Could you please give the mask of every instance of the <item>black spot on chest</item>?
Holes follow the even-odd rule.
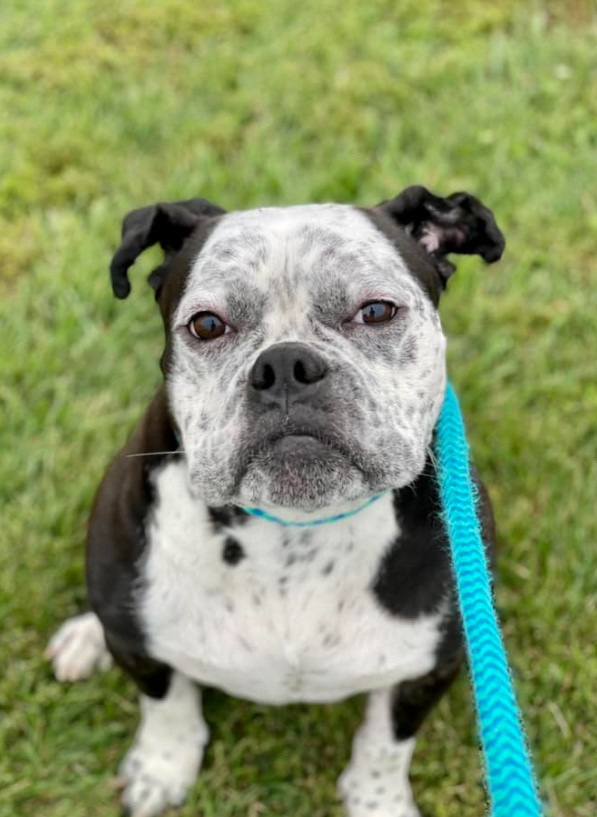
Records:
[[[224,542],[222,553],[222,558],[225,563],[231,566],[237,565],[246,555],[240,543],[233,536],[228,536]]]
[[[331,574],[333,570],[335,565],[333,560],[330,560],[323,569],[322,572],[322,576],[327,576]]]

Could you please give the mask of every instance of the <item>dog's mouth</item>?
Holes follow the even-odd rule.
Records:
[[[347,498],[355,491],[362,493],[362,487],[366,482],[364,474],[348,441],[333,429],[320,424],[300,424],[287,420],[266,429],[259,423],[260,435],[254,434],[252,439],[241,452],[237,464],[235,494],[249,504],[265,503],[279,507],[313,510]]]
[[[290,433],[292,434],[283,435],[275,439],[271,443],[275,450],[283,454],[291,454],[297,456],[303,456],[320,451],[322,447],[329,446],[330,444],[321,440],[315,434],[301,433]]]
[[[353,454],[346,442],[340,435],[322,426],[298,424],[287,417],[284,422],[276,428],[269,429],[248,445],[243,452],[243,460],[248,464],[254,459],[266,455],[270,457],[284,457],[289,455],[302,459],[311,459],[316,456],[323,459],[334,452],[348,459],[353,459]]]
[[[332,460],[342,460],[348,464],[357,465],[355,453],[342,434],[325,422],[329,418],[296,417],[286,416],[285,418],[267,417],[259,418],[252,426],[252,433],[239,452],[237,463],[237,477],[238,483],[253,466],[270,471],[282,471],[289,474],[297,468],[305,475],[309,466],[314,468]]]

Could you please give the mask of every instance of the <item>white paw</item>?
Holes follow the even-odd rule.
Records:
[[[111,665],[112,661],[105,642],[103,628],[95,613],[90,612],[69,619],[61,626],[51,639],[44,654],[46,658],[52,662],[55,676],[59,681],[76,681],[88,678],[97,669],[106,669]]]
[[[409,784],[403,781],[377,777],[370,773],[367,777],[357,774],[353,774],[353,770],[349,768],[343,773],[338,782],[338,792],[344,804],[346,814],[350,817],[420,817],[420,813],[414,802]]]
[[[338,792],[344,804],[348,817],[420,817],[420,813],[414,801],[408,777],[408,768],[412,749],[407,744],[415,741],[405,741],[403,745],[397,744],[395,749],[390,749],[377,753],[355,752],[350,764],[338,780]]]
[[[204,747],[208,739],[208,729],[201,714],[199,703],[199,692],[189,680],[177,673],[173,673],[167,695],[162,701],[141,696],[141,721],[133,746],[126,756],[119,770],[120,782],[124,788],[122,799],[125,810],[134,817],[153,817],[170,806],[178,806],[182,804],[190,787],[194,784],[201,765]]]
[[[142,739],[136,742],[123,761],[119,770],[120,781],[124,788],[122,803],[127,813],[135,817],[154,817],[171,806],[180,806],[184,801],[190,787],[194,784],[201,764],[204,743],[197,734],[197,730],[193,728],[192,732],[178,734],[170,740],[151,743]]]

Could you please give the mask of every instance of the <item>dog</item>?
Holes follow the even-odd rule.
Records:
[[[368,692],[365,721],[354,739],[352,757],[337,786],[349,817],[415,817],[419,815],[408,779],[417,730],[458,673],[465,654],[446,536],[441,522],[432,440],[446,385],[445,339],[438,314],[439,300],[455,267],[448,254],[477,254],[490,264],[502,256],[505,241],[489,209],[467,192],[440,197],[418,185],[372,208],[327,204],[228,212],[204,199],[158,204],[128,213],[111,267],[112,288],[119,299],[130,294],[129,269],[144,249],[159,243],[165,259],[149,276],[164,323],[163,383],[128,442],[115,457],[98,490],[88,528],[86,572],[91,611],[64,624],[47,648],[59,680],[76,680],[112,659],[133,678],[141,693],[141,723],[121,767],[124,807],[136,817],[150,817],[183,802],[200,769],[208,730],[201,713],[200,686],[214,688],[259,703],[329,702]],[[490,501],[476,475],[484,539],[491,552],[495,533]]]

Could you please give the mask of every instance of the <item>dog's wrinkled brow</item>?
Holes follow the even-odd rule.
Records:
[[[307,207],[252,211],[225,216],[194,261],[184,298],[185,310],[192,304],[198,308],[218,305],[233,324],[254,326],[263,320],[264,313],[272,307],[281,308],[288,305],[306,310],[319,318],[335,321],[345,320],[366,298],[398,296],[408,304],[420,296],[419,289],[397,250],[362,214],[349,207],[318,205]]]

